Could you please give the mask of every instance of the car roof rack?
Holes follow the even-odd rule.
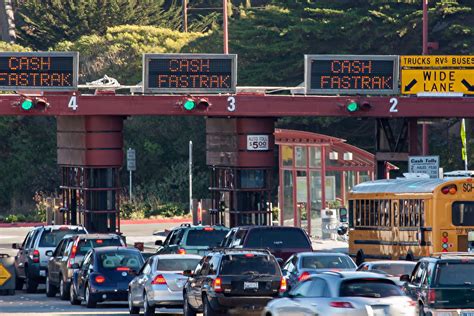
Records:
[[[214,247],[216,248],[212,248],[211,251],[218,252],[226,253],[231,252],[263,252],[267,254],[271,254],[271,253],[270,249],[266,248],[230,248],[218,247]]]
[[[183,223],[179,226],[182,227],[191,227],[191,224],[189,223]]]
[[[448,257],[474,257],[474,253],[466,252],[436,252],[431,254],[431,257],[437,258]]]

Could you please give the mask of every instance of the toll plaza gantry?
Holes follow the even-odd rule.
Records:
[[[57,156],[62,175],[61,186],[64,212],[68,223],[83,224],[92,232],[120,231],[119,209],[119,171],[123,163],[123,123],[126,116],[145,115],[178,116],[206,116],[206,159],[211,171],[210,189],[213,197],[213,209],[220,211],[216,221],[231,226],[246,224],[268,224],[268,207],[274,163],[274,122],[276,118],[288,116],[354,117],[373,118],[377,120],[376,157],[380,175],[385,161],[407,160],[408,155],[418,155],[418,119],[441,118],[474,118],[474,99],[468,96],[474,93],[474,56],[389,56],[305,55],[304,88],[295,93],[295,88],[288,88],[289,95],[273,95],[265,92],[276,88],[237,86],[237,56],[210,54],[145,54],[143,58],[143,87],[138,95],[115,94],[113,86],[90,87],[78,85],[78,53],[0,53],[0,90],[14,90],[16,94],[0,94],[0,115],[53,116],[57,118]],[[390,125],[391,119],[403,119],[404,123],[399,135],[394,135]],[[94,88],[95,94],[85,94],[83,88]]]

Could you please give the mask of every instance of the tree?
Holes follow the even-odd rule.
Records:
[[[194,32],[184,33],[168,29],[148,26],[124,25],[108,28],[104,35],[89,35],[83,36],[73,42],[65,41],[58,44],[55,49],[61,51],[80,51],[80,66],[81,82],[90,81],[102,77],[106,74],[115,78],[122,84],[135,84],[141,81],[142,73],[142,53],[177,53],[182,51],[183,47],[197,38],[204,36],[203,34]]]
[[[99,1],[93,0],[16,0],[16,10],[18,21],[20,43],[41,50],[45,50],[64,40],[74,41],[83,35],[104,34],[108,27],[127,24],[164,26],[174,29],[178,29],[180,24],[179,10],[173,5],[169,7],[167,11],[163,10],[163,0],[103,0]]]

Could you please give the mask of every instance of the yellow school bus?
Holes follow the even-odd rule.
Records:
[[[382,259],[390,259],[415,260],[435,252],[460,252],[467,251],[471,243],[468,239],[469,232],[474,230],[474,182],[471,177],[458,178],[438,179],[404,178],[364,182],[354,187],[348,195],[349,253],[355,259],[357,264],[367,260]]]

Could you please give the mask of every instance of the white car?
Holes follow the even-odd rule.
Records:
[[[136,277],[130,282],[129,287],[128,296],[129,310],[130,314],[139,314],[140,308],[143,308],[145,316],[155,315],[155,312],[178,313],[182,313],[183,301],[183,287],[187,281],[188,277],[184,276],[183,272],[187,270],[194,270],[198,264],[202,257],[198,255],[172,255],[155,255],[149,258],[138,273]]]
[[[415,316],[417,312],[416,303],[404,294],[393,281],[379,274],[367,272],[324,272],[313,276],[301,283],[283,297],[269,302],[263,312],[262,316],[312,316],[316,315],[325,316],[329,315],[336,316],[348,315],[359,316]]]

